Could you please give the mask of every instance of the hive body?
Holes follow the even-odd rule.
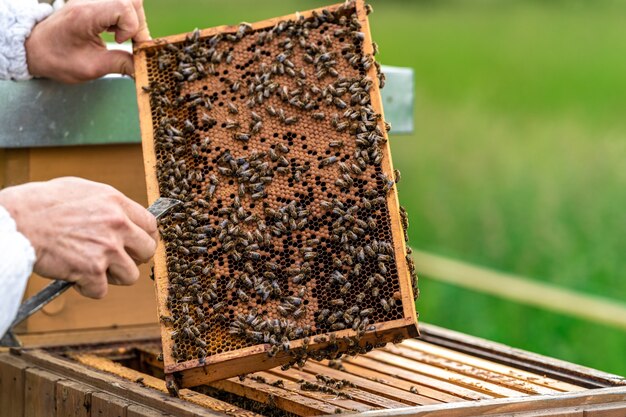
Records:
[[[149,200],[162,196],[182,199],[182,209],[163,218],[159,226],[162,238],[155,261],[155,275],[162,327],[165,372],[176,376],[177,385],[188,386],[284,364],[302,363],[306,358],[333,358],[345,353],[361,353],[388,342],[417,334],[411,273],[405,246],[406,218],[399,210],[379,91],[383,79],[374,60],[365,6],[359,1],[256,23],[215,28],[140,44],[135,49],[138,92]]]

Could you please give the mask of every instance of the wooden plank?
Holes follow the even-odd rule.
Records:
[[[6,178],[6,150],[4,149],[0,149],[0,189],[5,188]]]
[[[56,417],[91,417],[91,395],[95,388],[78,382],[69,380],[61,380],[56,383]]]
[[[493,396],[449,382],[438,379],[396,366],[379,362],[369,357],[369,355],[352,358],[348,358],[344,359],[344,365],[349,364],[357,365],[381,374],[394,376],[416,384],[419,393],[422,386],[437,390],[469,400],[477,400],[494,398]]]
[[[127,409],[127,417],[173,417],[169,414],[163,413],[150,408],[145,407],[136,405],[130,405]]]
[[[29,181],[30,173],[30,160],[29,162],[30,149],[6,149],[4,152],[4,171],[2,188],[25,183]]]
[[[619,402],[621,403],[605,404],[594,404],[580,405],[569,407],[560,407],[558,408],[550,407],[540,411],[522,411],[515,413],[516,417],[588,417],[622,417],[626,416],[626,402]],[[512,415],[509,413],[499,413],[495,414],[489,414],[489,417],[508,417]]]
[[[25,370],[25,390],[24,413],[24,417],[39,417],[49,415],[50,411],[56,409],[56,383],[64,378],[63,377],[39,368],[29,368]]]
[[[159,379],[124,366],[108,359],[90,354],[77,354],[72,357],[82,364],[107,372],[112,373],[129,381],[133,381],[138,385],[152,388],[165,393],[167,392],[164,381]],[[256,414],[232,405],[223,401],[186,389],[179,390],[179,398],[194,404],[216,411],[235,416],[256,416]]]
[[[556,379],[589,388],[596,387],[626,386],[626,381],[624,377],[600,371],[542,355],[510,347],[509,346],[424,323],[421,327],[422,332],[420,339],[433,344],[446,347],[461,352],[502,363]]]
[[[434,399],[410,392],[408,389],[404,390],[389,386],[379,382],[367,380],[358,374],[354,375],[327,367],[315,362],[310,361],[305,365],[304,370],[314,375],[319,374],[340,380],[345,379],[356,385],[359,390],[370,393],[378,397],[385,397],[389,402],[378,404],[385,408],[399,408],[408,405],[420,405],[441,403],[442,401]]]
[[[22,351],[22,357],[33,364],[72,379],[89,384],[101,391],[106,391],[110,393],[161,411],[169,413],[178,417],[219,416],[223,416],[224,413],[218,413],[195,404],[178,398],[173,398],[164,392],[155,390],[102,371],[96,371],[79,363],[55,356],[41,350]],[[241,410],[233,406],[232,410]]]
[[[571,384],[537,374],[483,359],[429,343],[416,339],[408,339],[399,344],[406,347],[472,366],[473,367],[491,371],[506,375],[522,380],[527,381],[559,391],[567,392],[572,391],[581,391],[586,389],[577,385]]]
[[[400,345],[395,346],[390,345],[383,349],[388,352],[426,364],[473,378],[496,384],[503,387],[507,387],[514,390],[528,394],[552,394],[562,392],[560,391],[535,384],[526,379],[518,379],[511,376],[472,366],[462,362],[452,360],[416,350]]]
[[[614,387],[552,395],[493,399],[476,402],[454,403],[429,406],[409,407],[392,411],[387,410],[383,412],[379,410],[362,413],[360,417],[408,417],[458,417],[483,416],[498,417],[511,416],[530,417],[544,411],[572,411],[570,409],[580,409],[591,408],[595,405],[601,405],[605,406],[626,401],[626,387]]]
[[[358,394],[355,394],[353,389],[345,388],[339,392],[353,396],[351,398],[333,394],[329,394],[317,391],[310,391],[302,390],[300,386],[302,381],[317,383],[315,377],[310,374],[293,369],[288,372],[276,368],[268,372],[261,372],[255,375],[266,377],[277,377],[282,378],[284,382],[290,381],[294,383],[289,385],[293,387],[295,392],[303,396],[308,396],[337,405],[349,410],[359,412],[383,408],[394,408],[390,407],[372,406],[371,402],[367,401],[361,401],[363,398],[358,398]]]
[[[539,411],[533,411],[527,412],[521,411],[515,414],[516,417],[584,417],[584,411],[579,407],[572,408],[571,407],[567,408],[551,409]],[[509,417],[512,415],[509,413],[503,414],[497,413],[499,414],[487,414],[491,417]]]
[[[202,365],[198,359],[168,365],[166,360],[164,367],[165,373],[179,373],[180,377],[179,381],[181,387],[194,387],[215,380],[221,380],[236,375],[251,373],[263,369],[269,369],[290,361],[294,358],[290,352],[281,351],[271,358],[266,354],[270,347],[268,343],[264,345],[257,345],[216,355],[208,356]],[[360,340],[361,344],[369,343],[373,344],[412,337],[414,337],[415,325],[410,317],[378,323],[375,330],[365,333]],[[347,344],[343,338],[354,336],[354,331],[350,330],[335,331],[337,338],[337,345],[340,351],[344,349]],[[308,344],[308,350],[315,350],[321,347],[326,347],[328,343],[312,342]],[[295,340],[291,342],[291,351],[303,346],[303,340]],[[163,346],[165,359],[166,345],[172,342],[171,337],[166,337],[167,341]]]
[[[91,397],[91,417],[127,417],[126,410],[130,403],[118,397],[102,392],[94,392]]]
[[[85,329],[71,331],[45,332],[37,332],[33,333],[19,334],[19,338],[25,347],[31,348],[44,347],[48,348],[61,346],[76,345],[82,345],[92,343],[107,343],[123,341],[130,342],[155,339],[160,337],[159,325],[155,323],[153,324],[130,326],[123,326],[107,329],[108,328]]]
[[[266,395],[259,393],[254,400],[264,404],[272,404],[278,406],[276,401],[282,405],[279,409],[298,415],[314,415],[330,413],[334,413],[338,408],[335,406],[329,409],[324,398],[318,398],[315,393],[307,393],[300,390],[298,384],[288,380],[283,381],[284,387],[275,387],[270,384],[280,379],[269,373],[263,372],[258,372],[253,375],[263,377],[267,380],[268,384],[263,384],[250,378],[248,378],[242,381],[237,378],[232,378],[222,381],[219,388],[214,384],[209,384],[209,386],[237,395],[241,395],[249,389],[251,385],[259,387]],[[153,366],[161,370],[163,369],[163,363],[150,359],[155,355],[156,351],[149,349],[140,348],[139,351],[146,355],[149,363]],[[286,390],[282,393],[280,389]],[[282,398],[277,401],[277,397]],[[343,407],[338,409],[345,410]],[[184,389],[180,391],[188,391]]]
[[[22,417],[24,414],[24,372],[30,366],[20,358],[3,352],[0,356],[0,417]]]
[[[363,378],[385,385],[388,388],[384,391],[380,391],[386,395],[390,395],[389,393],[396,389],[399,390],[398,396],[403,398],[397,398],[400,402],[404,397],[411,398],[410,395],[416,395],[410,392],[412,388],[418,391],[420,397],[425,397],[433,399],[439,402],[447,403],[451,402],[464,401],[466,398],[423,385],[418,384],[405,380],[393,375],[381,373],[374,370],[356,365],[356,364],[344,361],[342,366],[349,375],[357,375]]]
[[[243,381],[239,381],[236,377],[225,380],[212,382],[208,385],[214,388],[235,394],[245,398],[265,404],[273,404],[280,409],[301,416],[316,416],[322,414],[332,414],[349,412],[349,410],[339,406],[335,406],[319,400],[301,395],[295,391],[295,384],[289,381],[285,382],[285,388],[275,387],[268,387],[264,384],[247,378]]]
[[[583,415],[585,417],[622,417],[626,416],[626,402],[617,402],[617,403],[598,405],[587,408],[584,410]]]
[[[495,397],[503,397],[526,396],[528,394],[492,383],[439,368],[416,361],[412,359],[403,357],[384,351],[373,351],[368,354],[368,357],[379,362],[394,365],[411,371],[417,373],[462,386],[478,392],[486,393]]]
[[[137,95],[140,129],[142,140],[142,155],[144,166],[144,174],[148,203],[151,204],[160,197],[157,175],[157,159],[153,139],[154,135],[151,109],[150,96],[143,91],[141,87],[149,84],[147,62],[145,55],[137,53],[137,44],[133,44],[135,73]],[[168,276],[165,246],[163,239],[159,239],[153,259],[154,260],[153,273],[155,278],[153,286],[154,287],[157,311],[157,316],[172,316],[167,306],[167,279],[159,278]],[[164,342],[168,339],[162,334],[163,355],[165,365],[167,365],[171,356],[171,344]]]
[[[0,189],[5,188],[5,175],[6,175],[5,171],[5,167],[6,163],[5,164],[6,153],[5,149],[0,149]]]
[[[127,409],[127,413],[126,417],[171,417],[171,415],[159,412],[153,409],[137,405],[129,405]]]

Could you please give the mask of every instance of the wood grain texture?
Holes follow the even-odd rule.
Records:
[[[366,356],[346,359],[344,361],[347,367],[355,372],[360,372],[359,368],[350,368],[353,365],[376,372],[383,377],[392,377],[401,379],[410,382],[413,386],[418,387],[418,392],[423,387],[432,390],[431,394],[436,400],[438,397],[437,391],[443,392],[446,395],[460,397],[466,400],[477,400],[494,398],[491,395],[466,387],[456,384],[452,381],[444,381],[430,376],[415,372],[411,369],[408,370],[402,367],[378,361]]]
[[[482,381],[495,384],[512,390],[519,393],[530,394],[554,394],[562,391],[545,387],[534,383],[532,378],[520,379],[508,375],[487,370],[475,367],[456,361],[430,354],[427,354],[408,348],[404,345],[387,346],[384,351],[418,362],[424,365],[449,371],[454,378],[460,376],[470,378],[478,382]],[[584,390],[580,388],[577,390]]]
[[[141,406],[135,405],[131,405],[126,409],[127,417],[171,417],[171,415],[159,412],[153,409]]]
[[[0,417],[22,417],[24,413],[24,376],[25,372],[30,365],[21,359],[6,353],[0,354]]]
[[[594,369],[571,363],[550,357],[518,349],[499,343],[428,324],[422,326],[422,332],[420,339],[431,344],[451,349],[466,354],[504,364],[562,381],[571,384],[587,388],[596,388],[616,386],[626,386],[626,378]]]
[[[144,168],[144,174],[148,201],[149,205],[153,203],[160,197],[157,175],[157,162],[153,139],[153,123],[150,102],[150,96],[140,88],[148,83],[147,62],[144,54],[137,53],[136,44],[134,44],[134,59],[139,120],[142,139],[142,152]],[[157,317],[172,315],[167,306],[167,280],[160,277],[167,277],[166,253],[163,239],[159,239],[153,260],[154,266],[154,289],[157,307]],[[171,358],[171,347],[169,343],[163,343],[163,350],[164,358]]]
[[[397,396],[399,401],[412,401],[411,387],[418,392],[419,396],[429,398],[438,402],[445,403],[463,401],[466,399],[458,395],[454,395],[444,391],[445,387],[441,389],[432,388],[428,386],[416,384],[415,382],[400,378],[399,374],[392,373],[388,374],[364,367],[360,366],[344,361],[342,365],[346,372],[352,375],[357,375],[370,381],[387,386],[387,390],[377,389],[371,392],[377,392],[383,395],[388,395],[392,392],[396,393],[393,398]]]
[[[91,417],[91,396],[94,389],[84,384],[69,380],[61,380],[56,383],[56,407],[57,417]]]
[[[354,373],[348,374],[320,364],[316,362],[310,362],[305,366],[304,371],[314,375],[321,374],[340,380],[346,379],[355,385],[359,390],[390,400],[383,402],[379,400],[375,400],[378,405],[388,408],[400,408],[407,405],[414,405],[437,404],[443,401],[425,396],[421,394],[417,394],[410,392],[410,386],[403,390],[396,386],[392,386],[364,378],[360,373]],[[370,401],[373,399],[368,399],[364,401]]]
[[[143,386],[135,382],[131,382],[108,373],[94,370],[81,364],[51,354],[35,348],[35,350],[25,351],[21,354],[25,360],[39,367],[46,369],[70,379],[92,386],[94,391],[101,391],[122,397],[130,401],[137,403],[180,417],[215,416],[223,416],[223,413],[217,413],[192,403],[176,398],[172,398],[163,392]]]
[[[533,373],[523,370],[514,368],[491,361],[459,352],[415,339],[407,339],[402,344],[402,346],[440,358],[441,360],[452,361],[453,364],[463,364],[474,368],[478,370],[484,370],[493,372],[523,381],[527,381],[532,384],[548,388],[557,391],[576,391],[585,390],[581,386],[568,383],[539,374]]]
[[[127,417],[126,409],[129,405],[128,402],[118,397],[102,392],[96,392],[91,395],[91,417]]]
[[[403,404],[383,398],[378,398],[351,387],[347,387],[340,390],[346,397],[314,391],[301,390],[302,381],[322,386],[325,384],[320,384],[317,380],[315,376],[309,373],[295,369],[288,370],[289,372],[278,369],[274,369],[272,374],[263,373],[260,375],[272,375],[280,377],[285,381],[293,382],[295,391],[300,393],[300,395],[307,396],[316,397],[351,410],[361,412],[370,410],[386,408],[388,409],[402,407]]]
[[[95,343],[113,343],[123,341],[128,344],[137,341],[153,340],[159,337],[160,329],[156,323],[152,324],[132,326],[123,326],[112,328],[100,328],[69,331],[43,332],[20,334],[19,337],[24,346],[30,348],[43,348],[66,347],[74,345],[83,345]]]
[[[605,404],[599,405],[595,405],[585,409],[583,413],[583,417],[622,417],[626,416],[626,402],[618,402],[620,403]]]
[[[163,380],[134,370],[112,361],[106,358],[89,354],[78,354],[73,356],[78,362],[96,369],[114,374],[135,383],[137,387],[148,387],[166,393],[167,391]],[[209,410],[220,412],[227,415],[247,417],[256,417],[256,414],[232,405],[228,403],[198,393],[187,389],[182,389],[179,393],[179,398],[193,404],[201,406]]]
[[[62,376],[37,368],[30,368],[25,370],[25,388],[24,411],[24,417],[38,417],[54,415],[56,407],[56,386],[57,382],[63,380]]]
[[[534,416],[546,416],[555,417],[564,412],[579,412],[601,406],[605,407],[616,405],[619,409],[626,398],[626,387],[613,387],[554,395],[536,396],[521,398],[504,398],[480,401],[473,403],[455,403],[432,406],[413,407],[397,410],[392,414],[373,411],[363,413],[361,417],[386,417],[391,415],[399,417],[411,416],[416,417],[453,417],[488,416],[492,417],[517,416],[527,417]],[[623,407],[621,411],[626,411]]]

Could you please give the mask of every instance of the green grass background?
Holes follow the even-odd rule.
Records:
[[[496,1],[482,0],[432,1],[372,0],[375,11],[371,16],[373,37],[380,46],[379,60],[388,65],[409,66],[416,72],[415,134],[391,137],[394,164],[404,173],[399,195],[411,218],[410,243],[416,248],[626,302],[626,48],[625,1]],[[421,298],[417,305],[424,321],[611,372],[626,375],[626,333],[616,329],[520,305],[421,277]],[[152,35],[156,37],[218,25],[257,20],[328,4],[332,2],[292,0],[145,0],[145,6]]]

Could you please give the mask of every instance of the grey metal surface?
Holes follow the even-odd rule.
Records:
[[[0,111],[0,147],[12,148],[117,143],[134,143],[140,141],[139,125],[134,83],[131,79],[122,77],[106,77],[88,83],[77,85],[66,85],[47,80],[33,80],[24,82],[0,81],[0,101],[4,106]]]
[[[414,77],[414,72],[412,68],[381,66],[386,76],[386,84],[382,91],[383,106],[385,119],[392,124],[391,134],[405,134],[412,133],[414,128],[414,102],[415,98]]]
[[[33,80],[24,82],[0,81],[0,102],[4,106],[0,110],[0,148],[16,148],[130,143],[140,143],[140,135],[134,82],[129,78],[118,76],[110,76],[80,85],[66,85],[47,80]],[[414,94],[412,69],[382,66],[387,78],[386,86],[382,91],[385,117],[392,125],[392,134],[409,133],[413,131],[413,108]]]

